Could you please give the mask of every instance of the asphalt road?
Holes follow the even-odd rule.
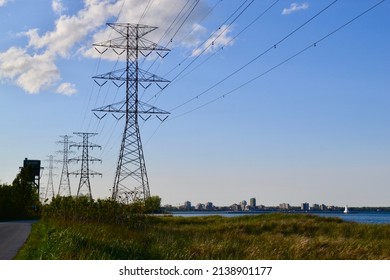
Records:
[[[15,257],[17,253],[24,243],[29,235],[31,230],[31,225],[36,221],[16,221],[12,222],[0,222],[0,260],[11,260]]]

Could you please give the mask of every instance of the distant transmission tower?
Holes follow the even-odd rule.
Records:
[[[49,167],[48,182],[46,187],[45,200],[45,201],[49,199],[53,199],[55,195],[54,189],[53,178],[53,168],[54,170],[53,163],[53,155],[49,155]]]
[[[77,193],[77,197],[82,196],[86,196],[92,199],[90,180],[89,176],[99,175],[102,176],[102,173],[95,172],[89,169],[89,162],[93,162],[97,161],[101,162],[101,159],[94,158],[89,155],[89,149],[97,148],[101,148],[101,146],[94,144],[89,142],[89,138],[97,134],[98,133],[89,133],[75,132],[74,134],[83,137],[83,142],[76,144],[72,144],[68,147],[73,147],[82,148],[82,156],[80,157],[69,159],[69,161],[75,161],[77,162],[81,161],[81,169],[78,171],[68,173],[75,176],[80,175],[80,180]]]
[[[71,196],[71,192],[69,176],[68,167],[69,144],[69,140],[70,136],[66,135],[63,136],[59,136],[64,139],[61,141],[57,141],[57,144],[63,144],[63,150],[58,152],[63,153],[63,160],[61,161],[63,165],[62,168],[61,176],[57,195],[62,196]]]
[[[125,67],[121,69],[92,77],[98,85],[102,86],[110,79],[117,87],[126,86],[126,95],[123,101],[92,110],[95,112],[115,113],[124,114],[125,118],[125,123],[117,167],[112,194],[112,199],[125,203],[142,200],[150,196],[150,192],[148,179],[140,135],[138,117],[147,120],[154,114],[160,121],[164,121],[168,117],[169,113],[150,105],[140,101],[138,95],[138,89],[140,84],[144,89],[155,83],[162,89],[168,85],[169,81],[148,72],[140,69],[138,65],[139,56],[147,56],[154,51],[162,58],[166,56],[169,50],[142,37],[158,28],[144,25],[124,23],[108,23],[108,25],[120,35],[119,37],[105,42],[94,44],[96,50],[102,54],[109,48],[119,55],[125,54]],[[99,79],[107,80],[104,82],[98,83]]]

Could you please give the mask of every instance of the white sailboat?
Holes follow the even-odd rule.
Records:
[[[345,207],[344,214],[348,214],[349,213],[348,206],[347,204]]]

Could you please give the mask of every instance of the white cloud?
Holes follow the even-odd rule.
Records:
[[[68,83],[63,83],[59,85],[56,90],[56,93],[64,95],[70,96],[78,92],[74,84]]]
[[[299,11],[308,9],[309,8],[309,4],[307,3],[302,3],[300,4],[296,3],[292,3],[289,8],[284,8],[282,12],[282,15],[288,15]]]
[[[218,31],[212,34],[208,40],[206,40],[202,46],[194,50],[193,49],[192,56],[195,56],[214,52],[220,48],[225,46],[232,45],[233,43],[232,38],[228,36],[228,34],[231,30],[232,29],[225,25],[223,25]]]
[[[66,9],[63,4],[62,1],[63,0],[52,0],[52,9],[56,14],[61,15]]]
[[[60,79],[59,71],[52,58],[47,54],[36,55],[38,54],[31,55],[27,53],[25,49],[14,47],[12,47],[5,52],[0,54],[0,78],[13,80],[18,86],[28,93],[33,94],[37,93],[41,90],[49,87]]]
[[[0,79],[8,79],[13,81],[26,92],[33,94],[38,93],[42,90],[55,86],[61,78],[60,72],[56,64],[57,58],[69,58],[72,51],[76,44],[83,42],[88,35],[96,30],[99,26],[103,25],[108,18],[112,16],[115,10],[111,8],[118,4],[113,4],[108,0],[102,1],[84,0],[85,6],[75,16],[67,16],[61,15],[55,23],[55,27],[53,31],[49,31],[40,36],[38,29],[31,29],[23,34],[29,38],[28,46],[23,47],[12,47],[4,52],[0,52]],[[62,93],[70,94],[73,93],[74,88],[62,86]]]
[[[106,22],[108,18],[112,17],[117,11],[114,9],[116,4],[111,4],[109,0],[103,1],[96,1],[95,5],[93,0],[85,0],[85,5],[84,9],[80,10],[76,15],[72,16],[61,15],[55,24],[55,30],[47,32],[44,35],[40,36],[37,29],[31,29],[24,34],[29,38],[29,45],[27,46],[37,49],[44,49],[48,52],[64,57],[68,57],[75,44],[83,41],[88,35]]]
[[[172,26],[181,27],[179,32],[175,35],[177,30],[174,28],[168,29],[172,23],[176,20],[180,11],[185,7],[184,12],[188,10],[194,2],[189,5],[187,0],[154,0],[150,6],[145,16],[139,21],[149,1],[128,0],[123,4],[122,0],[118,2],[123,8],[117,22],[121,22],[138,23],[158,27],[156,30],[145,36],[153,42],[159,42],[160,45],[165,46],[169,43],[169,48],[181,47],[190,48],[194,48],[201,42],[201,38],[204,34],[205,28],[197,23],[199,19],[203,17],[208,8],[203,1],[199,2],[190,17],[189,16],[182,27],[180,21]],[[108,39],[118,36],[117,32],[113,32],[111,28],[104,28],[95,33],[92,38],[91,42],[95,43],[107,41]],[[87,57],[100,58],[100,54],[93,48],[89,45],[80,52]],[[114,53],[108,51],[102,58],[116,60],[118,56]],[[117,16],[118,9],[112,16]],[[174,35],[173,41],[169,42]],[[110,58],[110,52],[112,56]]]
[[[202,41],[202,38],[206,36],[207,36],[207,29],[203,26],[197,23],[194,23],[190,32],[182,39],[181,44],[186,47],[189,48],[193,48],[199,46],[199,45]]]
[[[6,3],[9,2],[9,0],[0,0],[0,7],[6,5],[4,4],[8,4]]]
[[[6,79],[12,81],[28,93],[36,93],[48,88],[56,88],[60,93],[73,94],[76,87],[66,82],[59,86],[58,82],[62,79],[56,63],[61,59],[68,59],[77,54],[92,57],[101,57],[92,47],[92,43],[105,41],[118,35],[105,25],[106,21],[115,22],[125,22],[146,24],[159,27],[156,31],[149,33],[147,38],[163,45],[167,44],[177,30],[167,30],[180,11],[187,5],[188,0],[154,0],[150,6],[145,16],[139,21],[149,1],[129,0],[84,0],[84,7],[72,15],[63,15],[64,8],[62,0],[52,0],[52,8],[58,15],[54,28],[43,33],[36,29],[31,29],[22,34],[28,38],[28,44],[24,46],[12,47],[4,52],[0,52],[0,79]],[[204,27],[195,24],[207,8],[202,0],[174,38],[170,47],[177,46],[193,47],[200,43],[200,38],[205,34]],[[215,43],[208,52],[220,46],[227,44],[229,29],[218,36],[208,41]],[[4,5],[8,1],[0,0],[0,4]],[[164,34],[164,41],[159,41]],[[186,38],[185,43],[180,40]]]

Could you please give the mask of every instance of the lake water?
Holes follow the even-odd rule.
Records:
[[[356,222],[360,223],[385,224],[390,224],[390,212],[351,212],[347,214],[341,213],[331,213],[327,212],[329,213],[315,213],[318,215],[328,217],[338,217],[346,221]]]
[[[307,213],[303,212],[293,212],[296,214],[308,214],[321,216],[326,217],[337,217],[342,219],[346,221],[353,222],[375,224],[390,224],[390,212],[351,212],[347,214],[340,212],[315,211],[311,211]],[[170,213],[174,216],[191,217],[199,216],[203,216],[220,215],[226,217],[235,217],[245,215],[258,215],[270,213],[276,213],[274,212],[265,211],[253,212],[235,212],[213,211],[208,212],[206,211],[184,211],[182,212],[174,212]]]

